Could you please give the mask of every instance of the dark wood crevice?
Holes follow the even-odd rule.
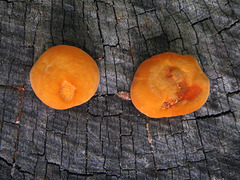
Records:
[[[238,108],[240,104],[240,74],[237,69],[239,65],[239,23],[240,5],[238,1],[169,1],[143,0],[139,1],[127,0],[93,0],[71,1],[67,0],[59,1],[14,1],[6,0],[0,2],[0,179],[138,179],[239,179],[240,114]],[[122,91],[129,91],[134,74],[140,63],[154,55],[169,51],[195,56],[210,79],[211,85],[211,92],[208,100],[204,106],[194,113],[178,117],[155,119],[147,118],[134,107],[131,101],[127,101],[118,97],[117,92]],[[35,95],[30,85],[29,72],[33,64],[46,49],[59,44],[66,44],[76,46],[83,49],[91,55],[96,61],[100,70],[101,78],[98,90],[91,100],[83,105],[62,111],[58,111],[45,106]]]

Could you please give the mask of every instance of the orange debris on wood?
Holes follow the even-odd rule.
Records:
[[[116,94],[121,98],[125,100],[131,100],[130,92],[126,91],[121,91]]]
[[[26,90],[22,87],[18,86],[13,86],[5,85],[7,86],[3,86],[7,88],[12,88],[16,89],[20,91],[24,91]]]
[[[132,56],[134,54],[132,48],[130,46],[129,50]]]
[[[30,74],[31,85],[37,97],[44,103],[50,107],[57,109],[67,109],[76,106],[80,105],[88,101],[95,93],[97,89],[100,78],[99,70],[96,63],[87,53],[80,49],[76,47],[64,45],[60,45],[51,48],[44,52],[37,61],[32,68]]]
[[[154,118],[169,117],[188,114],[198,109],[203,106],[207,99],[209,94],[210,85],[208,77],[205,75],[196,59],[189,55],[182,55],[174,53],[169,52],[161,54],[152,57],[143,62],[138,68],[133,80],[131,87],[131,95],[132,101],[135,106],[139,111],[148,116]]]
[[[14,87],[17,89],[21,91],[25,91],[25,89],[21,87]]]
[[[151,145],[153,139],[152,138],[151,133],[150,135],[149,124],[150,123],[146,122],[146,126],[148,137],[148,141]]]

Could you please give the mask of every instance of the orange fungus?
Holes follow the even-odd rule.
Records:
[[[87,53],[80,49],[76,47],[64,45],[60,45],[51,48],[44,52],[37,61],[32,68],[30,73],[30,77],[31,85],[37,97],[44,103],[50,107],[57,109],[67,109],[76,106],[80,105],[88,101],[95,93],[97,89],[100,77],[99,71],[96,63]]]
[[[148,116],[153,118],[168,117],[183,115],[190,113],[198,109],[203,106],[207,99],[209,94],[210,85],[208,77],[205,75],[196,59],[189,55],[181,55],[174,53],[169,52],[161,54],[152,57],[148,59],[141,64],[137,70],[132,83],[131,88],[131,95],[132,101],[135,106],[139,111]]]

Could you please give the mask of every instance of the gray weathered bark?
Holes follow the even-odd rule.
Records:
[[[0,179],[129,179],[240,179],[240,91],[239,87],[240,81],[240,33],[239,28],[240,4],[239,0],[190,0],[186,1],[162,0],[61,0],[44,0],[28,1],[0,0]],[[152,56],[167,51],[193,55],[198,59],[204,71],[210,79],[211,85],[211,92],[207,103],[199,110],[188,115],[172,118],[148,119],[137,111],[130,101],[126,101],[117,97],[116,92],[124,90],[129,91],[134,72],[142,61]],[[77,107],[62,111],[54,110],[46,106],[34,95],[29,82],[29,72],[33,64],[44,50],[58,44],[66,44],[80,47],[91,55],[97,61],[101,74],[101,80],[97,93],[89,102]]]

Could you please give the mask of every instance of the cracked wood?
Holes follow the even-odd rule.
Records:
[[[240,59],[240,33],[239,29],[240,5],[239,1],[217,0],[210,1],[136,0],[82,0],[20,1],[0,0],[0,175],[1,179],[159,179],[240,179],[240,150],[240,110]],[[196,57],[210,80],[211,87],[209,99],[205,105],[197,111],[188,115],[171,118],[153,119],[148,119],[137,111],[131,102],[118,97],[117,92],[128,92],[135,72],[140,63],[154,55],[169,51],[184,54],[189,54]],[[30,86],[29,73],[33,64],[46,49],[59,44],[65,44],[79,47],[91,55],[97,62],[101,75],[100,85],[96,94],[91,100],[81,106],[62,111],[57,111],[45,106],[34,94]]]

